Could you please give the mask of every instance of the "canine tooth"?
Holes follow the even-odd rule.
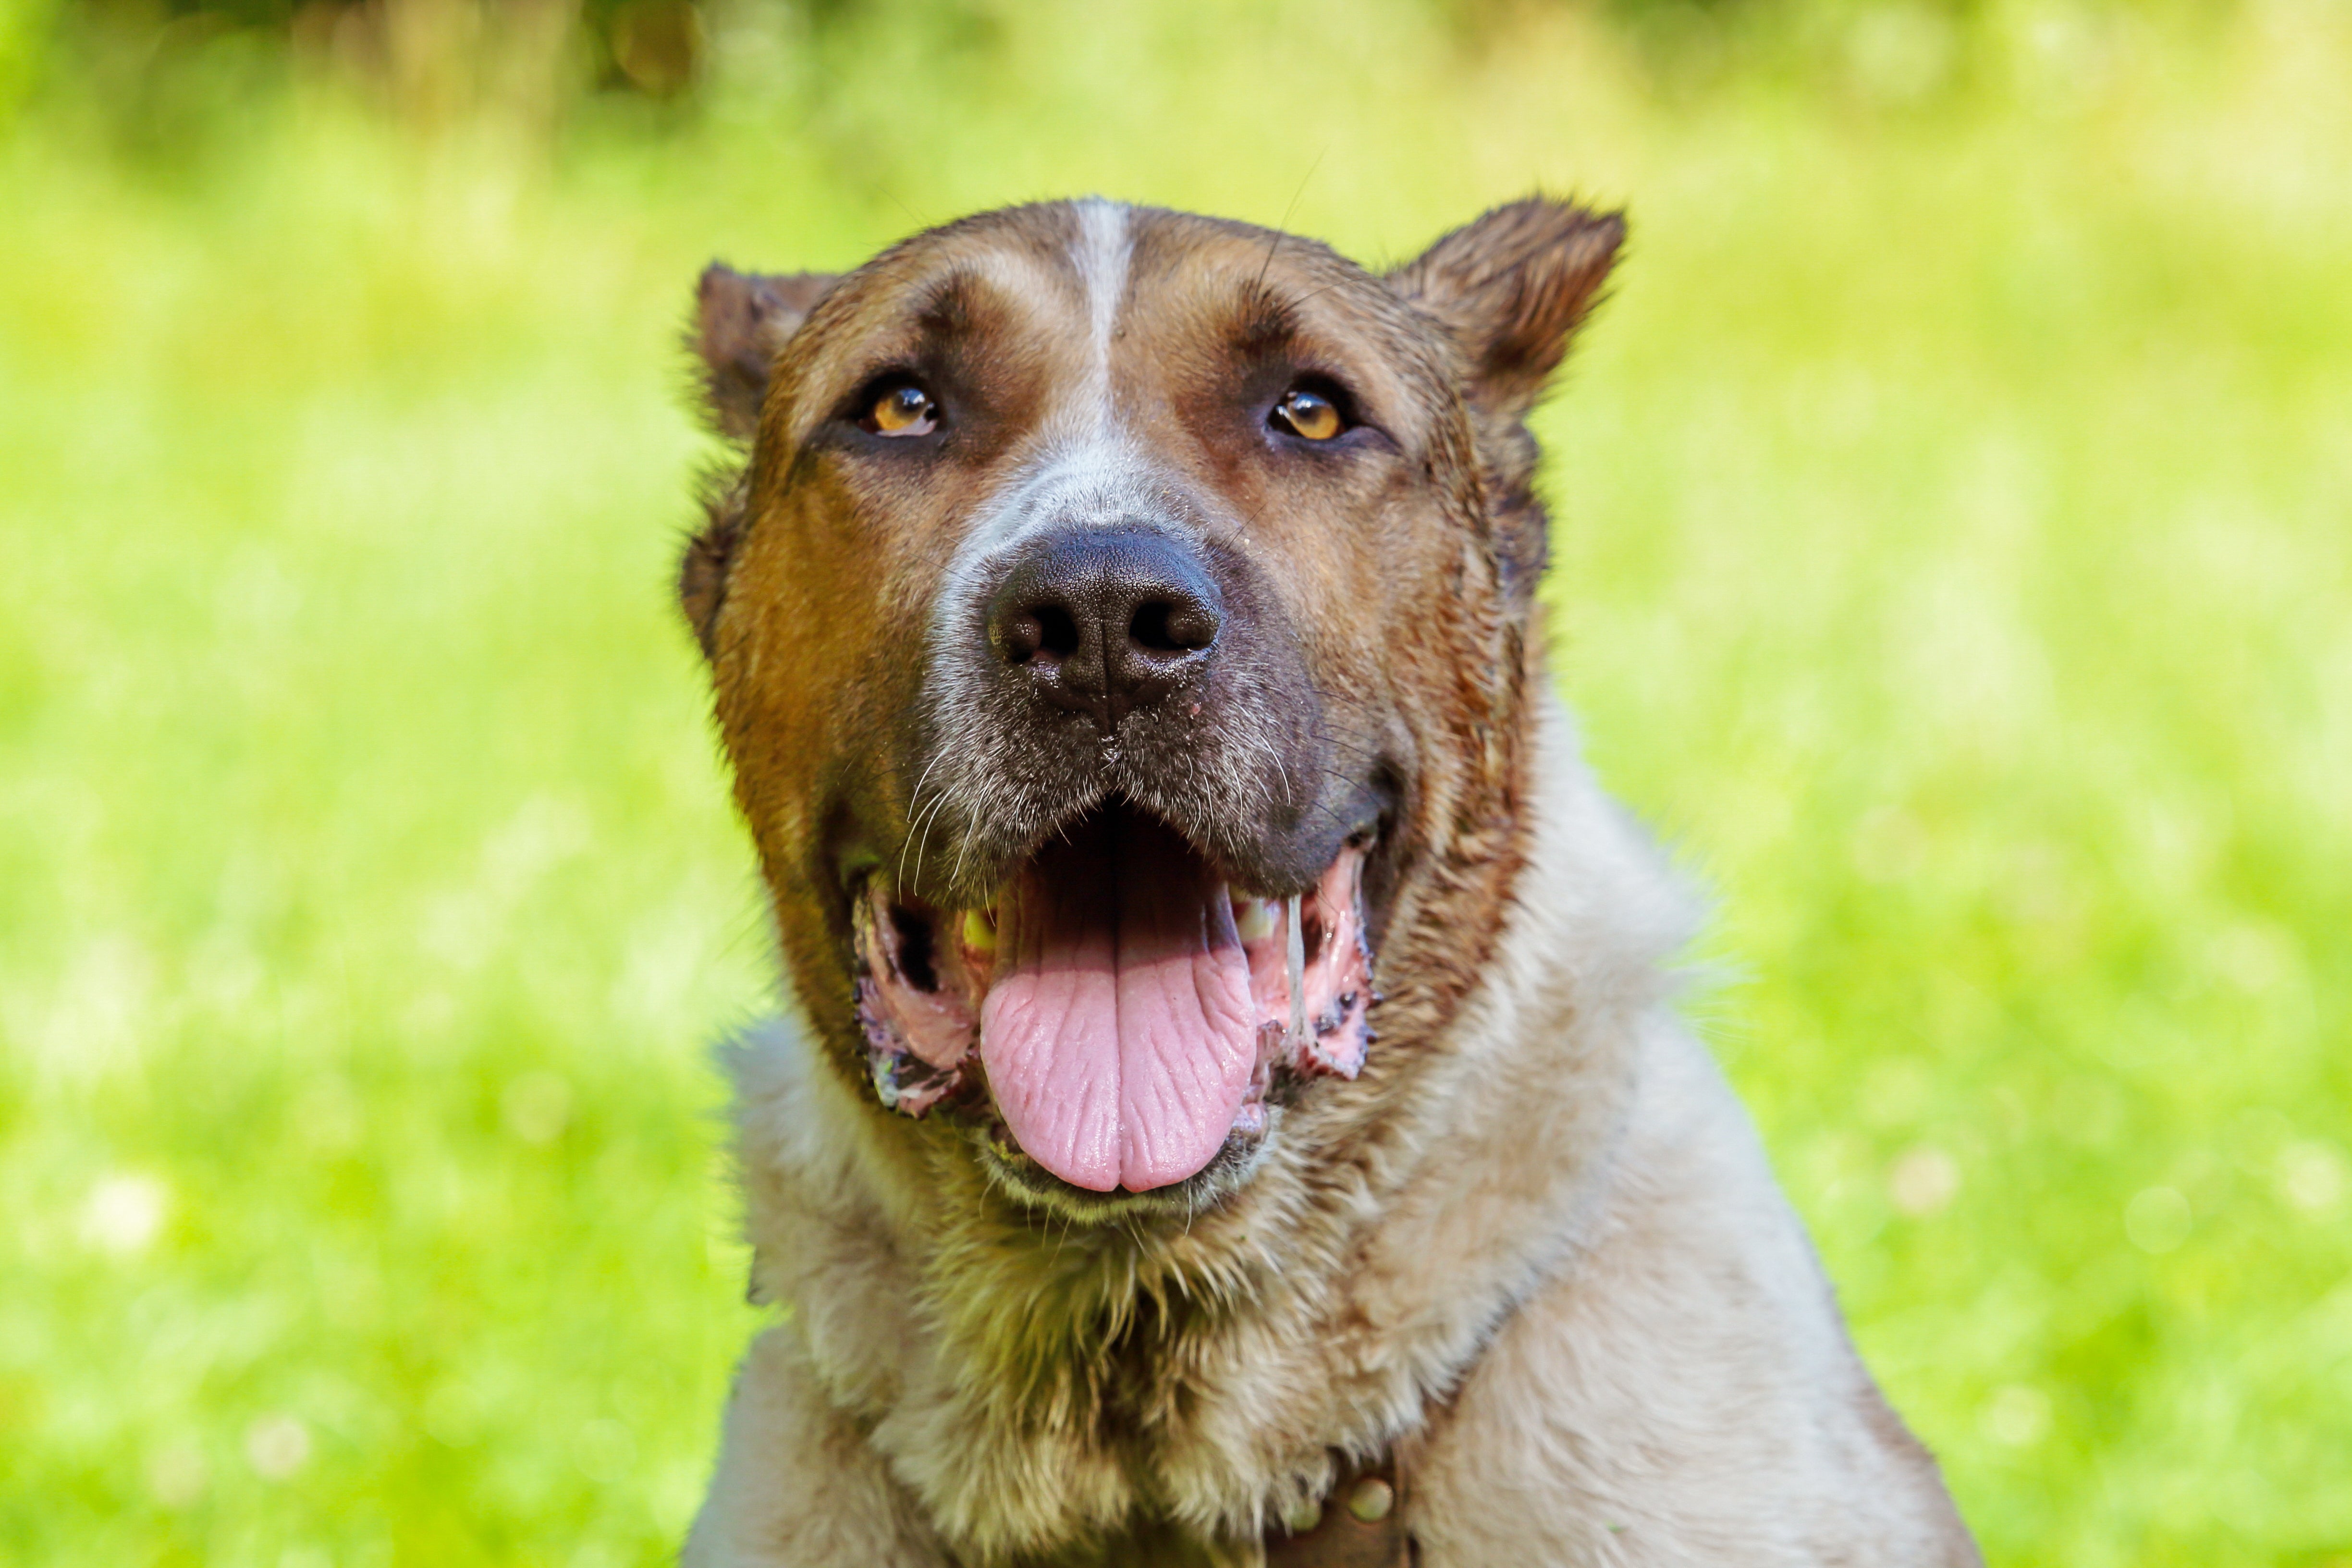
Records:
[[[996,944],[996,929],[987,911],[975,909],[964,912],[962,929],[962,939],[965,945],[976,951],[992,952]]]
[[[1275,929],[1274,907],[1269,900],[1249,898],[1234,901],[1234,913],[1237,932],[1244,942],[1255,942],[1271,936]]]

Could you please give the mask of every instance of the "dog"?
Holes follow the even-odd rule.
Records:
[[[791,1013],[730,1047],[755,1299],[783,1310],[750,1349],[729,1404],[713,1483],[684,1549],[688,1564],[1505,1563],[1967,1564],[1979,1560],[1930,1457],[1890,1409],[1851,1345],[1826,1279],[1727,1083],[1675,1013],[1673,959],[1694,931],[1694,900],[1587,770],[1547,673],[1537,597],[1548,536],[1527,416],[1598,300],[1625,233],[1621,217],[1538,197],[1494,209],[1384,274],[1287,233],[1096,199],[1013,207],[932,228],[843,276],[704,274],[693,335],[710,416],[744,461],[713,481],[678,577],[790,980]]]

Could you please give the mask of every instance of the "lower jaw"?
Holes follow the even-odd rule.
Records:
[[[1105,1192],[1076,1186],[1055,1175],[1018,1147],[991,1106],[981,1114],[967,1114],[958,1120],[992,1190],[1020,1208],[1085,1225],[1116,1224],[1131,1220],[1166,1218],[1188,1221],[1226,1202],[1248,1184],[1265,1161],[1272,1122],[1281,1115],[1279,1108],[1268,1108],[1253,1133],[1235,1129],[1204,1167],[1181,1182],[1139,1193],[1121,1188]]]

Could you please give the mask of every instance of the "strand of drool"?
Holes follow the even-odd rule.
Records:
[[[1308,1042],[1304,983],[1305,957],[1300,895],[1292,895],[1286,900],[1286,957],[1290,1010],[1289,1036],[1294,1046],[1303,1047]]]

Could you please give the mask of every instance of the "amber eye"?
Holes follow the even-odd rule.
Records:
[[[1331,400],[1317,393],[1302,388],[1290,390],[1273,411],[1274,417],[1291,432],[1307,440],[1318,442],[1330,440],[1341,433],[1344,422],[1339,412]]]
[[[871,432],[887,437],[912,437],[929,434],[937,426],[937,408],[931,397],[919,385],[901,383],[882,392],[870,405],[864,425]]]

